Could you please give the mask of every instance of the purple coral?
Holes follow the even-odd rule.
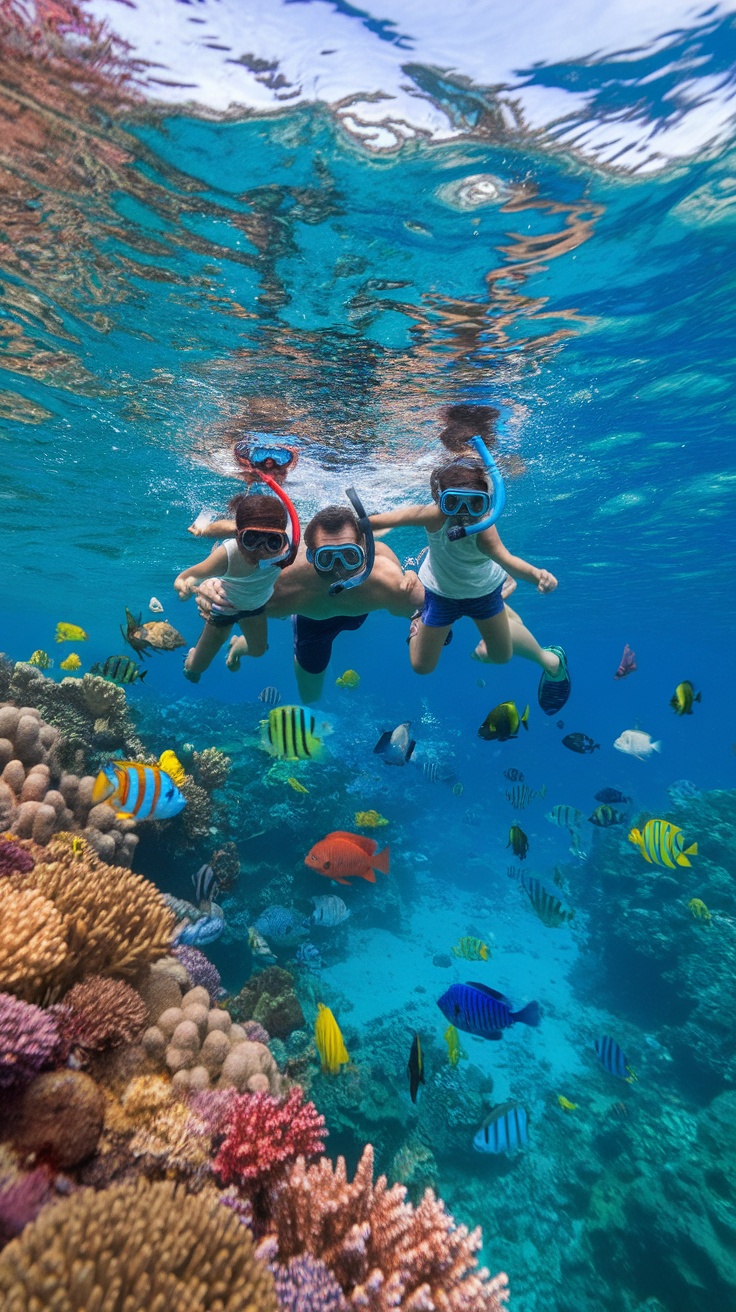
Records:
[[[39,1007],[22,1001],[7,993],[0,993],[0,1088],[29,1082],[53,1056],[59,1045],[59,1030],[53,1019]]]
[[[8,1177],[0,1178],[0,1247],[21,1233],[25,1226],[35,1219],[41,1209],[52,1196],[51,1181],[45,1168],[38,1168],[15,1179]]]
[[[181,944],[174,948],[174,954],[183,966],[191,978],[193,987],[201,986],[205,988],[214,1003],[220,995],[221,985],[221,978],[217,969],[199,949],[185,944]]]
[[[208,1089],[189,1094],[188,1102],[193,1111],[206,1127],[206,1131],[212,1138],[224,1135],[231,1108],[237,1095],[234,1088]]]
[[[341,1288],[325,1264],[307,1252],[300,1256],[292,1258],[287,1266],[272,1264],[270,1268],[274,1276],[277,1297],[282,1312],[347,1312],[348,1307]]]
[[[249,1020],[244,1022],[242,1026],[249,1041],[261,1043],[267,1045],[270,1041],[270,1036],[263,1026],[258,1022],[253,1020]]]
[[[0,837],[0,876],[16,873],[27,873],[34,868],[35,861],[32,855],[18,844],[4,837]]]

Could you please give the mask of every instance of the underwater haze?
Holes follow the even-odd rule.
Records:
[[[354,1168],[366,1141],[374,1144],[377,1168],[417,1200],[430,1185],[460,1223],[483,1226],[483,1263],[508,1273],[512,1312],[703,1312],[736,1306],[736,1041],[732,1004],[736,949],[736,703],[734,699],[734,289],[736,202],[736,3],[455,0],[268,0],[8,0],[0,17],[0,484],[5,698],[15,664],[47,652],[43,678],[58,683],[125,654],[146,672],[123,691],[148,761],[172,750],[184,766],[215,747],[230,763],[210,789],[205,820],[139,824],[133,867],[172,899],[196,901],[193,877],[230,843],[240,870],[216,896],[225,927],[203,947],[232,999],[265,967],[249,932],[261,916],[269,960],[292,973],[301,1020],[271,1041],[277,1064],[303,1085],[328,1123],[327,1153]],[[182,659],[202,631],[194,600],[180,602],[173,579],[207,552],[187,531],[202,510],[220,518],[243,485],[232,448],[253,432],[299,451],[287,488],[302,522],[355,486],[369,514],[427,501],[448,405],[499,409],[496,455],[507,497],[498,529],[508,550],[559,579],[548,596],[521,580],[509,601],[541,644],[565,650],[572,692],[558,714],[543,713],[536,663],[482,664],[471,658],[479,633],[463,616],[432,675],[411,671],[407,618],[380,611],[336,639],[316,717],[317,759],[277,760],[264,749],[262,723],[274,708],[299,704],[289,618],[269,621],[268,652],[231,673],[220,654],[196,685],[185,680]],[[542,1011],[538,1027],[517,1022],[493,1042],[460,1026],[458,1058],[438,1001],[453,984],[478,983]],[[304,863],[312,847],[331,832],[357,832],[390,848],[390,871],[341,886]],[[347,1070],[326,1075],[310,1046],[319,1002],[333,1009],[351,1058]],[[525,1109],[529,1140],[494,1152],[473,1140],[508,1104]],[[126,609],[142,622],[167,620],[183,647],[138,654],[126,641]],[[125,753],[98,719],[77,763],[89,775]],[[478,736],[489,712],[506,701],[530,715],[507,742]],[[408,721],[416,749],[395,768],[374,750],[382,734]],[[404,526],[381,539],[406,566],[427,543],[423,528]],[[351,915],[333,926],[303,923],[322,895],[339,894]],[[422,1038],[425,1082],[412,1102],[407,1067],[414,1033]],[[273,907],[293,912],[295,931],[269,937]],[[613,746],[628,730],[647,738],[644,752]],[[57,645],[60,621],[87,635]],[[637,668],[615,678],[627,643]],[[686,864],[664,858],[696,845]],[[52,724],[52,694],[37,703]]]

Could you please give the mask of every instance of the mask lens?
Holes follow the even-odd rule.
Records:
[[[286,546],[288,541],[285,534],[279,531],[266,531],[254,529],[246,529],[240,533],[240,543],[247,550],[254,550],[264,547],[269,554],[276,554],[282,551]]]
[[[292,452],[279,447],[255,446],[250,449],[250,458],[251,462],[257,465],[269,462],[280,467],[287,465],[292,461]]]
[[[334,546],[324,546],[316,549],[314,562],[317,569],[321,572],[330,572],[338,560],[345,569],[351,571],[361,568],[364,563],[364,555],[362,547],[356,543]]]

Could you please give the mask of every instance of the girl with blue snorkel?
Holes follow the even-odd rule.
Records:
[[[374,530],[419,524],[427,531],[428,551],[418,573],[425,590],[424,608],[412,623],[409,646],[412,667],[417,674],[430,674],[436,667],[453,624],[463,615],[473,619],[481,636],[473,656],[482,662],[506,664],[515,654],[539,663],[543,671],[539,689],[539,704],[547,714],[556,714],[569,697],[570,681],[564,649],[557,647],[542,648],[514,611],[505,606],[502,594],[506,576],[533,583],[541,594],[552,592],[558,584],[554,575],[511,554],[503,544],[494,523],[503,508],[504,492],[501,476],[481,438],[471,439],[481,458],[462,457],[433,470],[430,485],[434,503],[405,507],[369,517]]]

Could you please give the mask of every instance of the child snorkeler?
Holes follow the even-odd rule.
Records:
[[[419,524],[426,529],[429,549],[418,571],[426,592],[423,611],[412,620],[409,645],[412,668],[419,674],[429,674],[435,669],[454,622],[463,615],[473,619],[481,635],[473,657],[487,663],[506,663],[515,654],[539,663],[543,671],[538,694],[540,705],[547,715],[556,713],[566,701],[571,687],[565,652],[561,647],[542,648],[514,611],[505,606],[502,593],[506,576],[533,583],[540,593],[549,593],[557,587],[557,580],[549,571],[537,568],[507,551],[494,525],[452,541],[448,531],[459,526],[469,527],[488,516],[491,508],[491,494],[484,464],[476,458],[463,457],[433,470],[430,484],[434,505],[410,506],[369,517],[374,530]]]
[[[227,666],[237,670],[242,655],[261,657],[267,649],[267,621],[263,611],[274,590],[279,570],[289,560],[290,548],[287,532],[287,508],[278,497],[266,494],[239,494],[229,504],[228,509],[235,519],[236,535],[214,548],[206,560],[180,573],[173,584],[181,600],[186,600],[195,593],[200,580],[219,577],[230,603],[228,608],[215,605],[196,646],[189,651],[184,664],[184,674],[192,683],[198,681],[224,643],[229,640],[233,624],[238,623],[243,636],[238,645],[238,660]]]

